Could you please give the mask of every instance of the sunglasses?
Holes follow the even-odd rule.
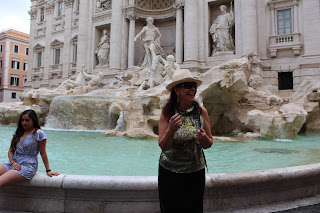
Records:
[[[193,82],[186,82],[182,83],[176,86],[179,87],[187,89],[191,89],[193,86],[196,90],[197,88],[197,83]]]

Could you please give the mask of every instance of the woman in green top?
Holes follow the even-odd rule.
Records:
[[[197,91],[197,87],[203,82],[194,78],[189,70],[183,69],[175,72],[172,79],[172,83],[167,86],[167,90],[171,91],[171,96],[168,102],[164,107],[161,114],[159,125],[159,139],[158,143],[162,150],[159,161],[159,169],[158,184],[161,213],[178,212],[203,213],[203,198],[205,183],[205,168],[206,164],[203,149],[209,148],[213,143],[208,113],[206,109],[198,104],[194,99]]]

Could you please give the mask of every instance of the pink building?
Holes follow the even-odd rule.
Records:
[[[29,34],[24,33],[14,30],[10,29],[0,34],[0,102],[12,102],[21,101],[20,96],[23,91],[25,82],[27,78],[28,65],[29,43]]]

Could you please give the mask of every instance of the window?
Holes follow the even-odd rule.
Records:
[[[28,71],[28,63],[26,62],[24,62],[23,69],[24,71]]]
[[[72,62],[77,62],[77,44],[73,44],[73,58]]]
[[[43,7],[41,8],[40,9],[40,22],[43,22],[45,17],[44,16],[44,7]]]
[[[15,60],[12,60],[12,64],[11,68],[14,69],[20,70],[19,69],[19,61]]]
[[[27,79],[28,78],[24,77],[23,85],[25,85],[27,81]]]
[[[61,0],[59,3],[58,1],[57,15],[58,17],[62,16],[63,4],[63,3]]]
[[[15,75],[13,75],[11,76],[10,85],[13,86],[19,86],[19,77]]]
[[[278,35],[287,34],[293,33],[292,32],[292,27],[291,12],[291,8],[287,9],[279,10],[277,12],[277,17],[278,31]]]
[[[293,73],[291,72],[279,72],[278,75],[278,80],[279,90],[287,90],[291,89],[292,91],[293,87]]]
[[[54,64],[57,64],[55,65],[60,64],[60,49],[55,49],[54,52]]]
[[[28,52],[29,48],[26,48],[25,54],[28,55]]]
[[[11,97],[12,99],[16,99],[16,93],[13,92]]]
[[[2,59],[0,59],[0,68],[2,68]]]
[[[41,67],[42,61],[42,52],[38,52],[36,55],[36,66],[37,68]]]
[[[14,45],[14,51],[15,53],[19,53],[19,49],[18,45]]]
[[[0,45],[0,52],[4,51],[3,50],[3,45]]]

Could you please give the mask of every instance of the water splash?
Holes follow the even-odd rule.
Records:
[[[118,120],[117,121],[117,125],[115,129],[119,131],[124,131],[125,129],[124,115],[123,110],[120,115]]]

